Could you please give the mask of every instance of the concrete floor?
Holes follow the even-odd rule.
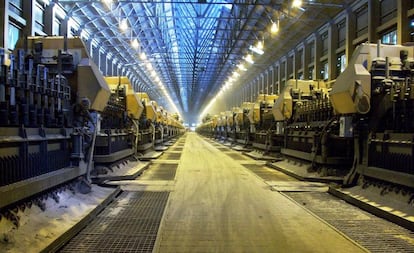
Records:
[[[158,235],[154,252],[302,252],[366,252],[365,250],[308,212],[302,207],[278,192],[272,191],[268,185],[241,165],[241,161],[234,160],[194,133],[188,133],[178,169],[176,178]]]

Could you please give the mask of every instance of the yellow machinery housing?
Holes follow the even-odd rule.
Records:
[[[58,36],[51,37],[27,37],[27,48],[34,48],[36,44],[42,44],[41,63],[48,67],[57,66],[58,62],[59,51],[73,57],[73,62],[76,67],[77,75],[70,75],[67,77],[72,88],[72,91],[76,91],[75,97],[77,97],[78,101],[83,98],[88,98],[90,102],[90,109],[98,111],[103,111],[107,104],[110,94],[110,90],[100,71],[87,52],[84,44],[79,37],[69,38],[65,41],[64,37]],[[25,48],[24,40],[19,40],[15,48]],[[64,49],[66,43],[67,47],[66,52]],[[66,71],[63,68],[63,73]]]
[[[272,109],[273,116],[276,121],[283,121],[287,120],[291,118],[293,114],[294,100],[291,94],[298,94],[298,100],[306,100],[314,96],[314,92],[319,92],[324,95],[328,95],[328,89],[323,81],[305,80],[299,80],[291,79],[286,82],[285,88],[284,87],[280,97],[276,100],[274,105]]]
[[[106,79],[105,80],[112,91],[118,90],[119,88],[123,86],[126,91],[126,101],[128,116],[136,120],[139,119],[144,109],[144,107],[142,103],[140,98],[138,96],[134,91],[132,86],[127,76],[109,76],[104,78]]]
[[[2,97],[2,114],[0,126],[0,164],[9,164],[0,170],[0,190],[2,194],[0,201],[0,209],[13,203],[78,178],[88,177],[92,164],[93,151],[89,136],[94,136],[95,129],[89,126],[94,123],[95,119],[91,114],[104,111],[110,96],[110,90],[98,68],[93,62],[88,54],[85,46],[80,38],[48,37],[29,37],[19,39],[14,50],[14,59],[6,59],[7,54],[1,54],[2,73],[1,79],[9,81],[0,83],[0,97]],[[13,71],[7,64],[8,60],[14,67]],[[87,127],[85,122],[90,123]]]
[[[150,99],[147,93],[136,93],[137,95],[141,100],[145,106],[145,118],[151,122],[155,122],[157,118],[157,115],[156,110],[154,107],[154,105]]]

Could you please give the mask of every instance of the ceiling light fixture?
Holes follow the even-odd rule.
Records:
[[[295,8],[301,8],[302,4],[302,1],[300,0],[294,0],[292,3],[292,7]]]
[[[237,64],[238,69],[242,70],[243,71],[247,71],[247,70],[241,62],[238,66]]]
[[[256,44],[256,48],[263,50],[264,46],[262,41],[258,41],[257,46]]]
[[[139,45],[138,41],[136,38],[131,41],[131,45],[134,49],[138,49]]]
[[[271,31],[272,34],[276,34],[279,30],[279,24],[277,20],[276,22],[272,22]]]
[[[262,49],[256,46],[249,46],[249,50],[250,50],[260,55],[263,55],[264,53],[263,49]],[[258,45],[260,43],[259,41]],[[261,47],[263,48],[263,46]]]
[[[124,19],[122,19],[120,23],[120,26],[119,26],[121,30],[122,31],[126,31],[128,28],[128,22],[126,18]]]
[[[251,54],[248,54],[245,58],[245,60],[251,64],[254,64],[254,62]]]
[[[102,0],[103,3],[109,8],[111,8],[112,0]]]

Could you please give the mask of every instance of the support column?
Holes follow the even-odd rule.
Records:
[[[99,48],[97,51],[98,52],[97,55],[97,60],[96,64],[98,65],[98,69],[102,72],[100,73],[103,73],[102,68],[102,61],[103,63],[102,58],[102,56],[103,54]]]
[[[99,61],[100,55],[99,48],[96,48],[92,46],[92,51],[91,49],[92,53],[93,51],[92,58],[94,62],[98,67],[99,70]]]
[[[106,54],[105,59],[105,73],[107,76],[110,71],[109,69],[110,60]]]
[[[262,94],[265,93],[264,86],[264,74],[262,74],[264,73],[260,74],[259,81],[260,86],[258,87],[260,87],[258,93],[258,95],[262,93]]]
[[[106,70],[107,69],[106,75],[111,76],[113,76],[112,71],[112,59],[107,57],[106,66],[107,66]]]
[[[254,82],[252,82],[254,81],[250,82],[249,87],[250,85],[250,95],[249,98],[250,96],[250,101],[253,102],[254,101],[253,98],[254,91],[253,90]]]
[[[257,91],[258,88],[257,87],[258,85],[257,78],[257,76],[255,80],[254,78],[253,85],[253,96],[252,101],[254,101],[256,99]]]
[[[286,76],[286,81],[292,78],[293,79],[297,78],[296,77],[295,60],[295,51],[293,50],[289,52],[286,61],[286,73],[285,78]]]
[[[397,0],[397,44],[402,44],[410,41],[409,26],[409,21],[407,15],[407,11],[409,8],[409,1],[403,0]]]
[[[45,7],[44,14],[44,32],[48,35],[52,35],[53,31],[54,12],[54,8],[53,8],[55,3],[54,2],[50,2],[50,4]]]
[[[115,59],[113,59],[112,62],[112,67],[111,65],[112,71],[111,72],[113,73],[110,73],[114,76],[118,75],[117,74],[117,70],[116,72],[117,65]]]
[[[280,70],[280,64],[276,66],[276,69],[275,74],[277,75],[275,79],[276,85],[276,87],[275,87],[277,91],[278,94],[282,93],[281,92],[281,85]]]
[[[380,1],[376,0],[368,0],[368,42],[375,43],[377,43],[378,39],[380,39],[376,31],[376,29],[379,25],[380,11]]]
[[[116,66],[116,76],[122,75],[121,74],[121,72],[119,63],[117,63]]]
[[[306,71],[305,64],[305,43],[302,42],[297,48],[296,52],[295,69],[295,76],[297,79],[301,79],[299,78],[305,79],[305,69]],[[299,72],[303,74],[300,76],[299,77]]]
[[[346,39],[345,44],[346,62],[348,63],[353,53],[354,49],[353,40],[355,39],[356,33],[356,17],[355,13],[351,10],[348,10],[346,17]]]
[[[99,68],[104,75],[108,74],[107,73],[106,66],[106,56],[105,52],[104,52],[101,50],[99,50]]]
[[[34,28],[35,24],[33,12],[35,3],[37,1],[33,0],[25,0],[27,1],[23,1],[23,17],[26,21],[26,25],[22,30],[22,35],[25,36],[34,36]]]
[[[328,51],[328,80],[332,80],[336,78],[337,73],[336,72],[336,63],[337,59],[336,51],[338,44],[338,33],[337,24],[333,23],[331,23],[328,28],[328,44],[329,42]]]
[[[61,27],[62,35],[64,36],[66,35],[67,37],[70,33],[71,32],[67,29],[69,29],[68,24],[69,17],[66,14],[66,16],[61,22]]]
[[[92,42],[92,38],[89,38],[86,43],[86,46],[90,57],[93,57],[94,55]]]
[[[274,87],[275,89],[275,79],[274,74],[275,76],[274,70],[275,72],[274,66],[271,66],[270,71],[271,75],[270,73],[269,81],[270,83],[269,90],[270,94],[274,94],[275,92]]]
[[[268,68],[265,74],[265,94],[270,94],[269,89],[269,71],[270,71]]]
[[[323,47],[322,43],[321,36],[319,33],[315,33],[315,52],[314,67],[313,80],[319,80],[322,67],[321,64],[320,60],[322,53],[322,47]]]
[[[1,31],[0,36],[0,47],[2,47],[6,49],[8,49],[8,35],[9,15],[9,9],[8,11],[9,0],[3,0],[5,1],[0,1],[0,27]]]

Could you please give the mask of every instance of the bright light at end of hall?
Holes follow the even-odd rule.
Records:
[[[127,19],[122,19],[120,23],[120,26],[119,26],[121,30],[122,31],[126,31],[128,28],[128,23]]]
[[[131,44],[134,49],[138,49],[139,45],[138,41],[136,38],[132,40],[131,43]]]
[[[292,7],[295,8],[301,8],[302,4],[302,1],[300,0],[294,0],[292,3]]]

